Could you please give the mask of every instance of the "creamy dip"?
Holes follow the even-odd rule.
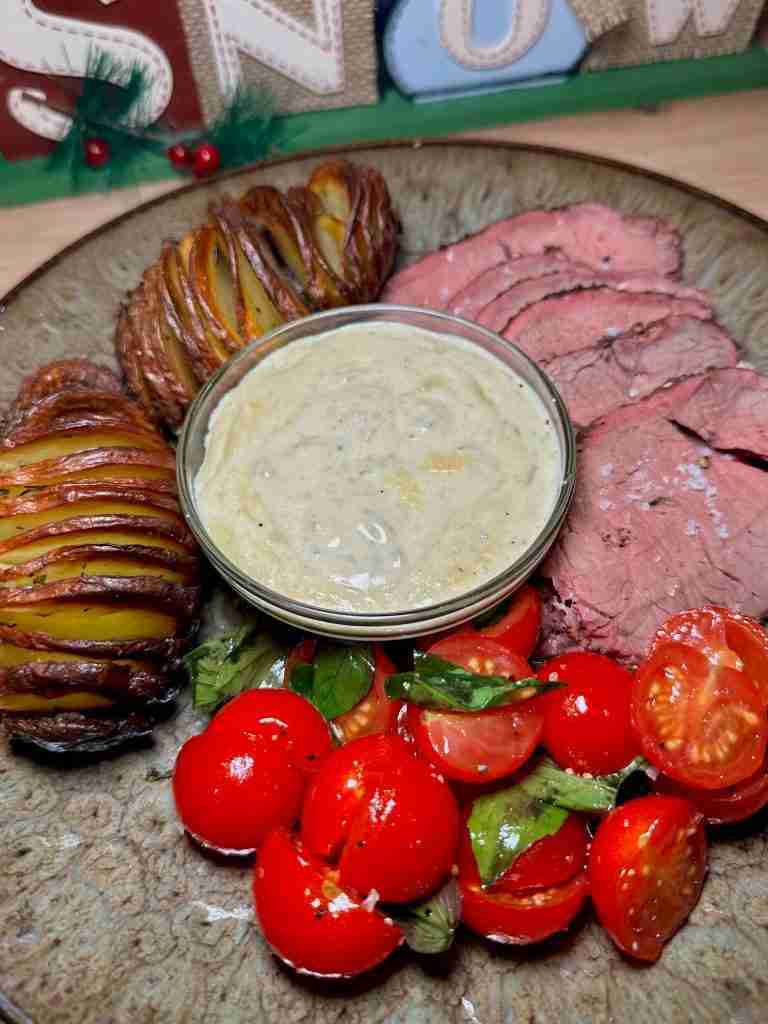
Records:
[[[327,609],[363,612],[409,610],[461,595],[504,571],[538,535],[553,510],[563,474],[558,439],[544,405],[529,385],[500,360],[468,342],[402,324],[375,322],[351,325],[291,343],[260,362],[221,401],[211,416],[204,459],[195,481],[197,509],[209,535],[231,562],[255,581],[287,597]]]

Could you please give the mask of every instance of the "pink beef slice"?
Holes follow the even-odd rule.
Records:
[[[732,367],[710,374],[685,405],[674,413],[675,421],[700,436],[714,448],[736,451],[745,451],[768,461],[768,378],[749,368]]]
[[[454,296],[447,308],[448,312],[472,321],[486,306],[513,286],[535,278],[541,278],[562,272],[566,268],[572,265],[561,251],[553,250],[542,255],[522,256],[510,259],[491,267],[472,280],[469,284]]]
[[[720,367],[735,367],[738,357],[736,346],[729,336],[715,324],[690,317],[671,317],[643,330],[635,330],[585,349],[556,357],[546,364],[546,371],[561,392],[575,426],[584,427],[623,405],[639,401],[673,381]]]
[[[554,588],[544,620],[551,626],[542,651],[547,656],[575,646],[606,652],[631,662],[642,656],[655,629],[669,614],[711,602],[759,618],[768,611],[768,515],[768,471],[713,449],[672,422],[672,417],[687,406],[709,379],[705,376],[690,379],[613,413],[595,425],[583,439],[579,457],[576,497],[566,525],[542,572]],[[715,408],[711,428],[717,430],[723,410]]]
[[[606,339],[614,338],[636,328],[641,329],[672,316],[683,316],[707,319],[712,317],[712,309],[698,300],[682,299],[659,293],[625,293],[606,288],[596,288],[561,295],[540,301],[517,316],[505,331],[504,336],[517,344],[539,363],[544,364],[559,356],[592,347]]]
[[[680,267],[680,237],[671,226],[658,219],[627,216],[598,203],[586,203],[554,210],[537,210],[502,220],[468,238],[430,254],[407,267],[392,278],[384,292],[382,301],[409,304],[439,309],[447,308],[452,298],[478,276],[490,268],[518,256],[543,254],[550,249],[559,249],[570,259],[600,270],[613,270],[629,273],[648,272],[666,276],[676,276]]]
[[[495,332],[505,334],[516,317],[537,303],[555,295],[601,287],[612,289],[624,293],[658,293],[681,299],[699,303],[703,311],[708,307],[708,299],[705,293],[659,275],[647,274],[599,273],[577,264],[568,264],[562,272],[526,281],[511,287],[492,301],[474,317],[475,322]]]

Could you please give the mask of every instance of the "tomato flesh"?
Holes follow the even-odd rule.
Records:
[[[764,704],[768,707],[768,632],[755,620],[720,606],[707,606],[676,614],[665,621],[655,635],[651,648],[651,656],[660,644],[670,641],[686,643],[708,651],[721,651],[720,658],[724,658],[723,648],[734,653],[738,660],[733,660],[732,667],[742,671],[756,683],[760,690]]]
[[[571,876],[561,884],[550,886],[540,886],[531,891],[502,887],[503,879],[489,890],[482,887],[468,832],[464,827],[461,843],[458,880],[462,899],[461,919],[466,926],[483,937],[501,943],[522,945],[542,941],[567,928],[583,906],[589,893],[589,883],[582,862]]]
[[[666,775],[693,788],[718,789],[741,783],[756,773],[765,758],[768,722],[758,687],[750,678],[730,665],[731,657],[721,657],[719,651],[707,653],[688,644],[668,641],[657,645],[651,658],[639,668],[632,696],[632,718],[644,755]]]
[[[661,794],[677,796],[689,800],[705,817],[707,824],[715,826],[741,822],[751,817],[768,804],[768,765],[763,764],[758,772],[748,779],[733,786],[715,790],[699,790],[680,784],[660,773],[655,783],[656,790]]]
[[[384,689],[387,678],[396,671],[395,666],[379,645],[373,645],[375,669],[374,679],[369,693],[352,709],[334,720],[334,727],[343,743],[372,734],[391,732],[395,730],[398,715],[402,706],[402,701],[388,699]]]
[[[226,731],[269,740],[302,770],[310,772],[316,769],[320,761],[332,749],[332,738],[326,721],[313,705],[303,697],[289,690],[264,688],[247,691],[227,703],[213,718],[207,729],[208,734]]]
[[[535,648],[540,631],[542,616],[542,601],[537,589],[529,585],[516,592],[504,610],[495,617],[493,621],[479,628],[479,634],[493,640],[512,652],[528,658]]]
[[[572,813],[567,818],[559,830],[552,835],[543,837],[518,856],[499,880],[488,888],[491,893],[505,892],[514,893],[552,888],[563,885],[585,869],[587,858],[589,837],[584,819],[580,815]]]
[[[294,823],[299,816],[307,778],[279,747],[261,736],[249,736],[223,729],[218,732],[207,732],[186,741],[179,752],[174,769],[173,790],[178,814],[186,830],[200,843],[224,853],[244,854],[253,852],[273,828]]]
[[[384,902],[406,902],[419,899],[434,891],[450,872],[455,859],[459,833],[459,815],[456,801],[447,784],[430,766],[413,756],[407,744],[395,735],[372,735],[347,744],[327,757],[308,789],[302,815],[302,840],[313,854],[337,865],[341,885],[366,894],[375,889]]]
[[[520,679],[534,676],[533,671],[525,658],[518,653],[508,650],[498,642],[476,633],[464,632],[450,635],[434,644],[428,649],[429,653],[478,674],[500,676],[510,679]]]
[[[338,887],[338,873],[313,857],[296,837],[282,829],[271,832],[262,846],[254,873],[253,884],[254,905],[265,940],[279,957],[299,972],[330,977],[351,977],[376,966],[388,957],[403,941],[402,933],[396,925],[353,891]]]
[[[601,823],[592,844],[589,865],[592,899],[599,919],[619,948],[631,957],[652,962],[658,959],[665,944],[687,919],[698,900],[706,872],[707,854],[702,815],[688,801],[666,796],[649,796],[630,801],[610,813]]]
[[[539,679],[555,681],[565,685],[542,696],[541,700],[544,711],[543,743],[558,764],[579,773],[607,774],[622,769],[638,754],[638,744],[631,724],[630,701],[633,678],[631,673],[607,656],[586,652],[564,654],[546,663],[538,673]]]

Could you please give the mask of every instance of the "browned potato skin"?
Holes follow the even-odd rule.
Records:
[[[116,349],[129,392],[142,404],[150,418],[176,432],[180,427],[196,381],[199,388],[229,356],[278,324],[336,306],[375,301],[392,269],[399,226],[384,179],[377,171],[335,158],[316,167],[305,188],[290,188],[285,196],[270,186],[255,186],[238,201],[230,201],[212,212],[209,221],[175,245],[165,242],[159,260],[146,271],[141,284],[129,297],[116,325]],[[209,270],[214,246],[222,253],[221,272],[228,275],[236,317],[227,316],[217,301],[216,285]],[[242,277],[250,278],[251,271],[264,291],[263,311],[249,303]],[[170,344],[183,363],[176,372],[166,349]]]
[[[8,735],[50,750],[102,751],[150,732],[154,719],[178,692],[180,658],[195,634],[200,609],[199,562],[196,544],[180,512],[176,495],[173,454],[140,405],[122,396],[118,379],[109,371],[81,360],[50,364],[25,383],[7,417],[0,453],[21,450],[34,443],[46,444],[43,457],[18,467],[0,476],[0,523],[12,530],[0,543],[0,645],[11,645],[7,667],[0,667],[0,715]],[[56,456],[59,437],[71,446],[73,436],[83,449]],[[134,443],[91,446],[107,433]],[[175,402],[179,386],[167,392],[167,402]],[[15,664],[26,650],[31,660]],[[96,575],[87,566],[98,562]]]

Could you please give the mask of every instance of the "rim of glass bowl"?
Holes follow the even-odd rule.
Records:
[[[324,623],[363,628],[368,625],[377,628],[417,625],[457,613],[467,606],[487,601],[499,591],[507,593],[516,580],[523,581],[533,570],[549,549],[563,522],[573,496],[576,472],[576,448],[575,433],[564,402],[552,381],[518,346],[485,328],[456,316],[415,306],[376,303],[335,308],[286,323],[251,342],[216,371],[190,405],[178,439],[176,472],[183,514],[205,554],[224,578],[234,582],[234,587],[292,615]],[[204,430],[201,442],[204,454],[210,417],[221,398],[240,383],[246,374],[271,353],[291,341],[332,330],[328,322],[339,328],[356,322],[385,321],[403,322],[404,318],[417,318],[424,321],[424,329],[451,334],[475,344],[474,335],[482,335],[488,344],[478,346],[496,355],[499,349],[509,351],[519,358],[551,403],[563,438],[563,473],[560,490],[552,511],[542,529],[523,554],[500,573],[476,587],[444,601],[410,609],[380,612],[353,612],[307,604],[264,586],[243,572],[223,554],[208,533],[197,511],[194,496],[194,482],[199,466],[192,472],[190,465],[192,438],[199,430],[201,417]],[[209,409],[209,399],[224,377],[232,377],[232,384]],[[238,368],[253,358],[256,349],[261,355],[241,374]]]

